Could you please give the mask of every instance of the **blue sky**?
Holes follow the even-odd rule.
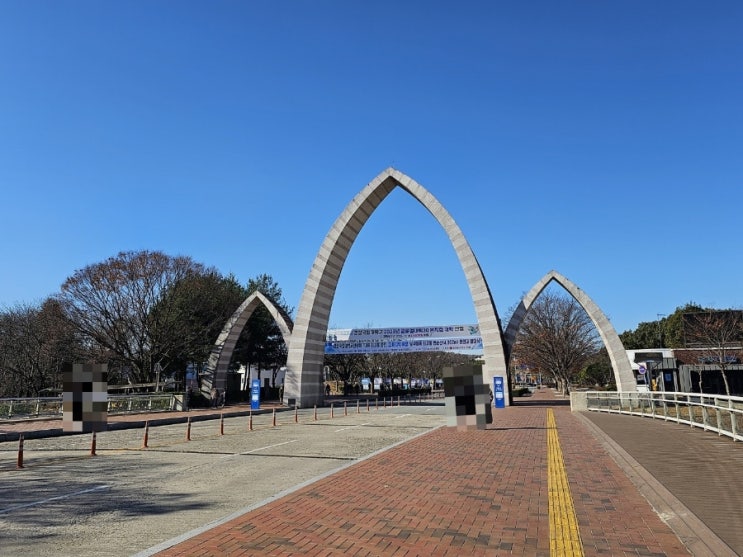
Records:
[[[456,219],[481,263],[502,316],[551,268],[583,287],[622,333],[690,301],[715,307],[743,307],[740,217],[743,199],[743,3],[735,1],[508,2],[176,1],[131,2],[3,0],[0,28],[0,182],[3,233],[0,239],[0,306],[36,302],[52,294],[77,269],[127,250],[149,249],[190,256],[242,281],[266,272],[277,280],[289,305],[296,307],[313,260],[329,227],[355,194],[390,165],[424,185]],[[410,196],[398,189],[377,209],[351,251],[339,283],[331,318],[331,327],[475,323],[473,306],[454,252],[436,221]]]

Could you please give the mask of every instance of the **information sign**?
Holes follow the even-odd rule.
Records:
[[[251,393],[250,397],[251,401],[251,410],[256,410],[260,409],[260,379],[253,379],[251,383]]]
[[[494,387],[493,391],[494,395],[493,406],[496,408],[505,408],[504,383],[503,377],[495,376],[493,379],[494,383]]]

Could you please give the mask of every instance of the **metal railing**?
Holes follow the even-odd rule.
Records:
[[[590,391],[585,394],[588,411],[594,411],[627,414],[671,421],[696,427],[730,437],[736,441],[743,441],[743,397],[672,392],[598,392]]]
[[[183,407],[185,397],[183,393],[176,393],[172,392],[164,393],[159,393],[136,394],[122,395],[108,395],[108,414],[130,413],[184,410],[188,408]]]
[[[4,419],[32,417],[49,417],[53,418],[62,415],[62,399],[58,397],[39,397],[35,398],[0,398],[0,418]]]
[[[108,414],[117,414],[185,410],[184,403],[184,394],[171,392],[161,393],[153,393],[118,395],[108,395]],[[54,418],[63,416],[63,401],[61,397],[38,397],[34,398],[0,398],[0,419]]]

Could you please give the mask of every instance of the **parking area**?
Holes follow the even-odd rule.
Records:
[[[265,502],[349,465],[374,453],[444,424],[444,405],[433,405],[344,412],[338,408],[332,421],[326,413],[316,420],[308,410],[295,417],[293,412],[281,412],[274,427],[272,413],[253,416],[252,432],[248,415],[191,423],[190,441],[186,441],[186,423],[182,423],[148,428],[148,448],[143,449],[144,429],[140,428],[104,432],[96,435],[96,456],[90,456],[92,434],[32,439],[24,441],[24,469],[16,470],[17,441],[0,443],[0,544],[4,555],[31,556],[74,555],[79,557],[131,555],[169,539]]]

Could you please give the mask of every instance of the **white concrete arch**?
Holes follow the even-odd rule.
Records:
[[[533,303],[551,281],[554,281],[562,286],[585,310],[597,329],[609,355],[614,373],[618,391],[637,391],[637,386],[631,366],[622,342],[606,316],[587,294],[575,284],[554,270],[551,270],[539,281],[532,288],[524,297],[512,316],[510,320],[504,336],[509,358],[520,328]]]
[[[224,389],[226,377],[234,348],[247,322],[255,311],[262,305],[267,309],[278,326],[285,342],[288,347],[292,331],[293,325],[291,318],[280,307],[275,304],[266,296],[258,291],[251,293],[227,321],[211,351],[202,383],[202,390],[208,393],[214,385],[219,390]]]
[[[359,233],[371,215],[391,191],[398,187],[409,193],[429,211],[445,231],[457,255],[465,275],[473,301],[483,340],[484,356],[483,377],[488,384],[492,384],[492,376],[508,377],[503,342],[502,329],[490,291],[477,259],[458,225],[435,197],[411,178],[392,168],[387,168],[356,195],[331,227],[322,244],[310,271],[301,299],[288,351],[287,374],[285,381],[285,397],[295,399],[299,406],[310,406],[323,401],[322,372],[325,339],[332,305],[341,272],[351,248]],[[506,401],[510,397],[506,391]]]

